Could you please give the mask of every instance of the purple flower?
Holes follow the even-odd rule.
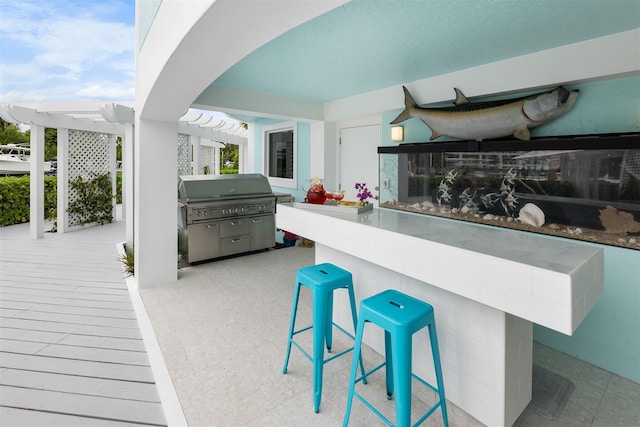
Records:
[[[372,193],[369,190],[366,186],[366,183],[355,183],[355,184],[354,188],[358,190],[357,198],[361,201],[359,202],[364,202],[368,199],[373,197]]]

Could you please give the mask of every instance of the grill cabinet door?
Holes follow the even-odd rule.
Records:
[[[220,243],[220,227],[218,222],[209,222],[190,225],[188,228],[188,262],[190,263],[217,257],[221,256]]]
[[[251,229],[251,251],[274,247],[275,245],[275,218],[273,214],[249,218]]]

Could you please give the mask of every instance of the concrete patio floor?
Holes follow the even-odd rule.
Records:
[[[65,234],[47,234],[44,239],[29,239],[28,224],[0,228],[0,425],[5,426],[68,426],[166,425],[150,366],[160,360],[144,349],[138,326],[150,320],[166,364],[153,372],[168,370],[189,426],[340,426],[345,408],[350,357],[342,357],[326,365],[322,405],[319,414],[313,414],[311,365],[301,353],[293,348],[287,375],[282,372],[295,270],[314,262],[314,249],[296,247],[262,252],[179,269],[179,281],[141,290],[146,313],[135,325],[131,303],[114,246],[124,239],[124,223],[120,221],[101,227],[93,227]],[[572,381],[576,385],[558,421],[548,421],[526,409],[515,426],[640,426],[640,385],[544,346],[535,343],[533,362]],[[386,400],[382,376],[371,380],[366,392],[390,415],[393,403]],[[381,421],[355,401],[350,426],[382,425]],[[449,417],[451,426],[478,426],[482,425],[449,402]],[[302,292],[298,325],[310,321],[310,294]],[[435,397],[418,388],[413,399],[416,414]],[[370,365],[381,359],[379,355],[365,347],[365,363]],[[441,416],[437,411],[424,425],[441,425]],[[350,342],[336,334],[336,351]],[[123,372],[136,372],[144,377],[119,378]]]

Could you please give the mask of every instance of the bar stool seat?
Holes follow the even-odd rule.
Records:
[[[396,425],[400,427],[411,426],[411,380],[414,378],[437,393],[438,401],[416,422],[415,426],[421,424],[439,407],[441,408],[444,425],[448,426],[446,404],[433,307],[425,302],[394,290],[388,290],[361,301],[359,318],[356,330],[355,347],[350,377],[349,392],[343,427],[348,425],[354,395],[391,427],[393,423],[358,393],[355,389],[355,385],[382,367],[386,367],[386,386],[388,399],[395,398]],[[357,379],[357,362],[361,357],[361,348],[365,322],[372,323],[385,330],[385,361]],[[428,327],[437,384],[436,388],[412,372],[412,335],[424,327]]]
[[[324,345],[326,341],[327,352],[331,353],[334,326],[352,339],[356,338],[333,321],[333,291],[340,289],[347,289],[349,296],[353,325],[355,331],[357,321],[355,300],[352,277],[351,273],[330,263],[324,263],[299,269],[296,274],[296,282],[293,299],[287,347],[283,370],[286,375],[292,343],[312,362],[314,371],[314,411],[318,414],[321,400],[323,369],[325,364],[353,350],[354,346],[325,359]],[[301,285],[309,288],[312,293],[312,325],[295,330],[295,324]],[[313,356],[304,350],[294,339],[295,335],[304,332],[313,328]],[[360,365],[362,374],[364,375],[364,366],[360,357]]]

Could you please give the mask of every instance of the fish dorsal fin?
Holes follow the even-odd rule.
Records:
[[[466,97],[458,88],[454,88],[456,94],[456,98],[454,102],[455,105],[469,104],[469,100]]]
[[[526,125],[520,127],[515,130],[514,135],[517,138],[523,140],[530,140],[530,132],[527,126]]]

